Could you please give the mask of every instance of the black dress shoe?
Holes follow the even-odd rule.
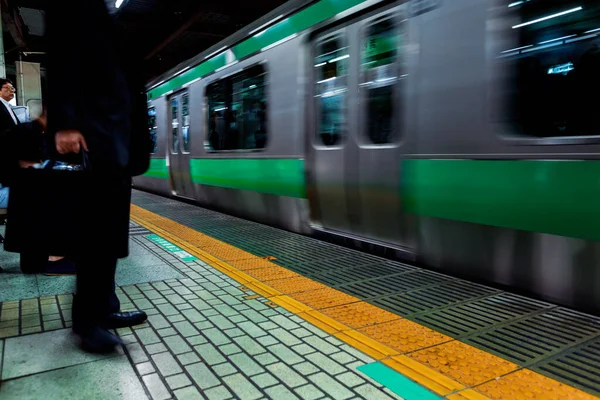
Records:
[[[118,345],[123,345],[122,340],[117,336],[113,334],[107,329],[99,327],[91,327],[87,328],[82,328],[74,329],[74,332],[80,337],[81,343],[81,348],[85,351],[92,353],[105,354],[113,352]]]
[[[105,327],[109,329],[115,329],[120,328],[129,327],[141,324],[147,320],[147,314],[142,311],[134,311],[132,312],[117,312],[109,315],[103,325]]]

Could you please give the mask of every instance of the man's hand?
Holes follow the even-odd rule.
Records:
[[[75,153],[79,153],[82,146],[85,151],[89,151],[85,140],[83,136],[80,131],[76,130],[64,130],[56,133],[55,138],[56,147],[57,151],[61,154]]]

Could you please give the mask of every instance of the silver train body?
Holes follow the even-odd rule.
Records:
[[[503,19],[492,14],[508,2],[491,0],[450,0],[394,2],[368,1],[306,29],[279,44],[263,50],[148,102],[156,113],[157,150],[155,159],[166,159],[168,177],[139,176],[134,179],[134,188],[192,201],[203,206],[287,230],[339,242],[352,247],[419,264],[436,271],[477,280],[598,314],[600,307],[600,243],[591,239],[429,216],[404,210],[402,160],[596,160],[600,152],[600,141],[592,138],[506,140],[489,117],[498,106],[494,93],[503,74],[495,56],[511,42],[498,28]],[[207,144],[209,135],[207,87],[215,82],[259,63],[266,71],[268,141],[265,149],[248,151],[215,151]],[[385,144],[367,143],[364,83],[370,81],[360,63],[367,28],[383,18],[392,19],[395,26],[402,26],[402,51],[395,62],[403,64],[397,78],[403,81],[393,89],[394,106],[391,130],[397,139]],[[190,160],[302,160],[306,196],[286,196],[249,189],[232,188],[217,184],[194,183]],[[345,95],[344,139],[334,145],[324,145],[318,140],[319,90],[315,57],[320,43],[334,36],[340,38],[349,55],[344,84]],[[173,98],[186,94],[189,111],[189,151],[173,152],[174,139],[171,105]],[[250,28],[255,28],[289,11],[311,2],[295,2],[266,16]],[[191,67],[205,58],[209,51],[179,67]],[[249,29],[215,47],[241,40]],[[175,76],[170,72],[159,80]]]

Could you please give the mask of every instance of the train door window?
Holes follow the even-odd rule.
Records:
[[[494,122],[499,122],[511,132],[526,136],[540,138],[578,138],[600,135],[600,119],[597,115],[600,104],[598,96],[600,92],[600,4],[597,0],[505,1],[497,3],[499,27],[496,70],[496,101],[499,106],[493,115]]]
[[[395,88],[408,76],[405,72],[407,68],[404,62],[398,63],[399,53],[403,48],[404,41],[403,22],[399,28],[390,16],[378,20],[365,27],[363,38],[363,46],[361,54],[361,67],[362,81],[360,87],[365,106],[364,130],[367,140],[372,144],[388,144],[397,141],[398,131],[393,121],[398,107],[395,100]]]
[[[151,142],[151,154],[156,154],[158,146],[157,137],[157,126],[156,109],[153,107],[148,108],[148,124],[149,134]]]
[[[190,153],[190,144],[189,129],[190,125],[189,104],[189,96],[187,93],[182,96],[182,125],[181,129],[183,146],[183,153]]]
[[[341,35],[336,35],[317,42],[314,63],[316,88],[315,93],[317,116],[317,142],[326,146],[338,146],[344,141],[346,134],[346,111],[347,79],[349,64],[349,49]]]
[[[171,101],[171,118],[172,140],[172,153],[175,154],[179,153],[180,144],[179,143],[179,127],[178,114],[179,114],[178,110],[179,106],[177,97],[174,97]]]
[[[248,150],[259,150],[266,147],[268,138],[267,121],[266,72],[263,65],[257,65],[231,76],[220,80],[207,86],[206,93],[208,105],[208,133],[206,148],[215,151]]]

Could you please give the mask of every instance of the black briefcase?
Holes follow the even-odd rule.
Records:
[[[86,211],[90,203],[90,198],[93,194],[91,188],[93,181],[87,154],[83,151],[81,164],[67,164],[48,160],[43,168],[30,168],[17,170],[10,186],[8,212],[4,248],[8,252],[30,252],[60,255],[72,254],[85,244],[85,235],[88,219]]]

